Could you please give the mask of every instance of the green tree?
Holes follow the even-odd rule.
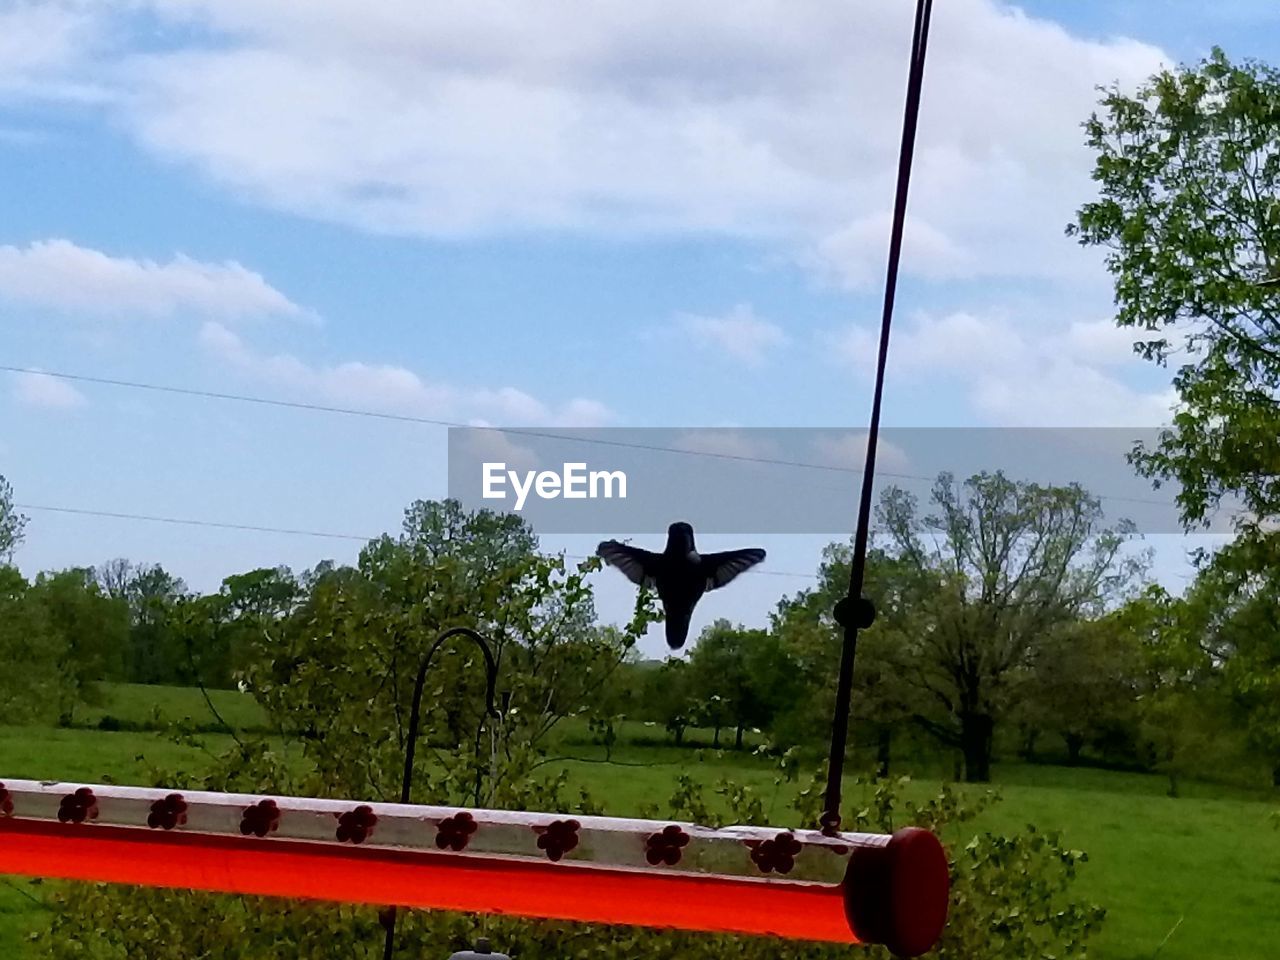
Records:
[[[491,795],[501,798],[525,769],[563,718],[585,711],[633,646],[638,634],[597,628],[586,575],[596,562],[571,570],[563,558],[541,556],[534,537],[520,518],[487,512],[467,513],[455,501],[414,503],[407,511],[401,537],[382,537],[365,547],[355,568],[333,568],[319,573],[291,615],[246,635],[246,667],[239,672],[279,727],[305,733],[305,752],[318,771],[316,789],[387,798],[397,794],[414,680],[421,661],[442,631],[455,626],[472,626],[491,640],[501,679],[500,693],[507,706],[501,726],[488,725],[483,708],[483,662],[477,649],[462,640],[441,649],[430,668],[424,700],[423,739],[439,767],[429,776],[426,762],[414,796],[463,799],[479,774],[485,774]],[[494,752],[517,745],[527,754],[522,760],[511,755],[497,777],[488,777]],[[636,623],[646,623],[652,609],[641,605]]]
[[[1048,634],[1033,652],[1023,681],[1015,688],[1015,713],[1023,728],[1026,756],[1032,757],[1036,735],[1047,732],[1059,736],[1066,745],[1068,764],[1077,764],[1086,745],[1095,748],[1108,759],[1138,760],[1139,700],[1146,689],[1141,638],[1116,615],[1070,623]]]
[[[129,675],[132,683],[179,683],[188,673],[185,652],[176,627],[176,607],[179,600],[189,594],[185,582],[157,565],[135,567],[127,586],[127,596],[131,618]]]
[[[24,531],[28,518],[17,511],[13,501],[12,487],[4,476],[0,474],[0,566],[9,564],[17,547],[21,545],[24,537]]]
[[[96,581],[107,596],[123,600],[128,607],[130,624],[124,675],[129,682],[147,684],[189,684],[194,682],[185,644],[177,627],[176,614],[178,601],[189,593],[184,582],[157,565],[135,564],[121,557],[99,565],[95,571]]]
[[[691,678],[695,694],[715,732],[714,746],[719,746],[720,729],[725,726],[733,728],[735,749],[742,749],[746,729],[768,729],[779,710],[799,696],[799,680],[796,667],[779,638],[767,631],[736,626],[725,620],[718,620],[703,630],[690,656]]]
[[[98,704],[102,700],[100,682],[106,679],[122,679],[128,641],[129,621],[127,605],[122,599],[110,597],[103,593],[91,568],[73,568],[61,572],[41,573],[27,591],[26,601],[39,606],[50,633],[58,638],[59,666],[58,712],[60,721],[66,725],[73,721],[75,708],[81,704]]]
[[[262,568],[225,578],[216,593],[205,595],[184,595],[176,592],[177,583],[165,583],[163,575],[156,575],[150,588],[172,591],[168,598],[154,597],[153,606],[165,614],[164,630],[172,635],[172,651],[179,659],[182,683],[217,689],[228,689],[244,678],[246,664],[263,649],[282,642],[288,619],[303,600],[299,581],[287,567]]]
[[[1171,644],[1181,651],[1182,676],[1192,685],[1204,709],[1216,706],[1247,736],[1248,745],[1265,763],[1275,786],[1280,787],[1280,535],[1243,536],[1211,555],[1202,555],[1196,580],[1173,607],[1175,615]]]
[[[633,644],[629,643],[624,631],[612,626],[599,628],[601,635],[602,648],[624,650],[621,660],[613,671],[606,674],[585,707],[577,711],[585,716],[593,741],[605,747],[605,761],[611,760],[613,750],[618,742],[622,723],[643,707],[643,690],[646,677]]]
[[[851,744],[875,747],[877,766],[883,776],[889,773],[895,731],[918,710],[914,705],[919,691],[903,682],[902,653],[911,635],[923,628],[923,606],[914,602],[914,592],[921,587],[918,571],[874,545],[868,554],[864,591],[877,608],[876,622],[859,636],[851,714]],[[835,682],[844,634],[832,617],[836,603],[847,593],[852,555],[852,541],[828,544],[818,570],[818,585],[781,600],[771,619],[771,627],[794,667],[797,692],[789,692],[780,703],[774,737],[784,743],[826,743],[835,702]]]
[[[884,492],[877,517],[887,541],[886,550],[914,574],[916,586],[906,592],[923,620],[920,628],[905,634],[900,663],[903,680],[918,690],[916,721],[945,744],[962,750],[966,781],[988,781],[996,722],[1014,704],[1019,680],[1030,667],[1049,636],[1082,618],[1101,615],[1112,601],[1119,600],[1143,567],[1143,558],[1121,557],[1129,528],[1103,529],[1100,502],[1077,485],[1056,487],[1013,481],[998,472],[977,474],[959,486],[950,474],[941,474],[932,491],[932,513],[921,516],[915,497],[896,487]]]
[[[30,586],[15,567],[0,566],[0,660],[6,667],[0,674],[0,703],[4,704],[6,723],[13,724],[38,721],[52,722],[57,719],[61,694],[64,639],[52,630],[46,607],[31,596]]]
[[[666,660],[646,675],[643,700],[646,718],[662,724],[665,730],[672,735],[677,746],[683,746],[686,732],[698,719],[700,704],[688,660],[673,657]]]
[[[736,630],[729,621],[719,620],[705,628],[690,653],[690,683],[697,706],[696,714],[698,725],[713,729],[713,747],[719,748],[721,732],[726,726],[732,725],[735,712],[735,699],[746,685],[745,653]]]
[[[1181,361],[1172,380],[1180,407],[1154,446],[1139,446],[1132,457],[1140,472],[1157,482],[1176,480],[1183,519],[1190,526],[1204,521],[1225,496],[1240,497],[1247,511],[1237,522],[1246,531],[1280,512],[1280,320],[1280,201],[1280,71],[1257,62],[1234,64],[1217,48],[1197,66],[1159,72],[1131,96],[1116,88],[1106,91],[1098,111],[1085,124],[1087,142],[1097,156],[1093,175],[1100,196],[1082,206],[1067,231],[1085,245],[1103,248],[1114,283],[1118,325],[1146,335],[1137,352],[1163,367],[1172,356]]]

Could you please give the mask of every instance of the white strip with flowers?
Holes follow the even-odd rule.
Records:
[[[738,826],[714,828],[683,822],[275,796],[187,791],[26,780],[0,781],[0,816],[65,824],[69,828],[97,825],[204,835],[244,837],[246,841],[327,843],[370,849],[420,850],[533,861],[550,861],[610,868],[654,870],[840,885],[853,847],[887,847],[889,835],[844,833],[829,836],[817,831]]]

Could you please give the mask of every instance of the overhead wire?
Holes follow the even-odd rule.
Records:
[[[14,504],[15,509],[142,522],[150,522],[272,534],[322,538],[367,543],[383,535],[366,535],[298,528],[279,527],[210,520],[206,519],[90,509],[57,505],[19,502]],[[754,575],[811,579],[817,579],[817,574],[794,571],[756,569],[748,572]],[[589,556],[564,552],[566,559],[587,560]]]
[[[459,421],[408,414],[274,398],[251,394],[197,389],[158,383],[73,373],[0,363],[0,372],[49,377],[68,381],[215,400],[236,402],[315,412],[459,429],[482,430],[527,437],[730,461],[807,469],[843,474],[864,474],[864,468],[827,463],[653,444],[594,436],[582,436],[542,429],[469,424]],[[1091,493],[1100,500],[1174,508],[1177,504],[1169,500],[1103,493]],[[933,483],[937,476],[879,469],[875,475],[880,478]],[[837,427],[810,429],[837,430],[852,430],[861,428]]]

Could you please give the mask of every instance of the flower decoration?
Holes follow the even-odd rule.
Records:
[[[681,859],[684,847],[688,845],[690,838],[678,825],[669,825],[659,832],[651,834],[646,840],[646,860],[651,865],[665,864],[669,866],[677,864]]]
[[[478,827],[472,815],[464,811],[439,821],[436,839],[436,847],[442,850],[448,849],[458,852],[463,850],[469,842],[472,835],[477,831]]]
[[[71,822],[80,823],[97,818],[98,814],[97,800],[90,788],[84,787],[62,798],[58,813],[59,821],[65,823]]]
[[[278,829],[281,813],[274,800],[264,799],[244,810],[240,827],[241,834],[246,836],[253,835],[261,838]]]
[[[789,832],[781,832],[773,839],[761,841],[750,841],[752,861],[765,873],[776,872],[782,875],[790,872],[794,865],[795,859],[801,851],[803,845]]]
[[[371,835],[377,822],[377,817],[369,806],[361,805],[339,816],[339,821],[336,833],[336,839],[341,842],[361,843]]]
[[[154,802],[151,807],[147,822],[148,826],[153,829],[160,828],[167,830],[171,830],[187,822],[187,805],[180,794],[174,793]]]
[[[578,845],[580,824],[577,820],[557,820],[544,827],[534,828],[540,835],[537,842],[538,848],[544,851],[551,861],[556,862]]]

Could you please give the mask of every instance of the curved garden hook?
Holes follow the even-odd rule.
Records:
[[[497,678],[497,663],[487,640],[479,632],[467,627],[454,627],[447,630],[438,637],[423,659],[416,677],[409,723],[400,803],[409,803],[413,768],[420,717],[421,703],[427,673],[437,651],[448,641],[456,636],[465,636],[473,641],[480,649],[484,657],[486,666],[486,713],[496,719],[502,718],[495,704],[495,690]]]
[[[434,642],[422,660],[416,676],[409,722],[400,802],[406,804],[410,802],[413,768],[420,722],[421,704],[426,677],[435,655],[446,642],[457,636],[465,636],[477,645],[484,657],[486,672],[486,713],[496,719],[501,719],[501,714],[494,703],[498,669],[496,660],[487,639],[477,631],[468,627],[459,626],[447,629]],[[386,929],[384,960],[390,960],[393,951],[396,920],[396,909],[392,907],[383,913],[383,923]]]

